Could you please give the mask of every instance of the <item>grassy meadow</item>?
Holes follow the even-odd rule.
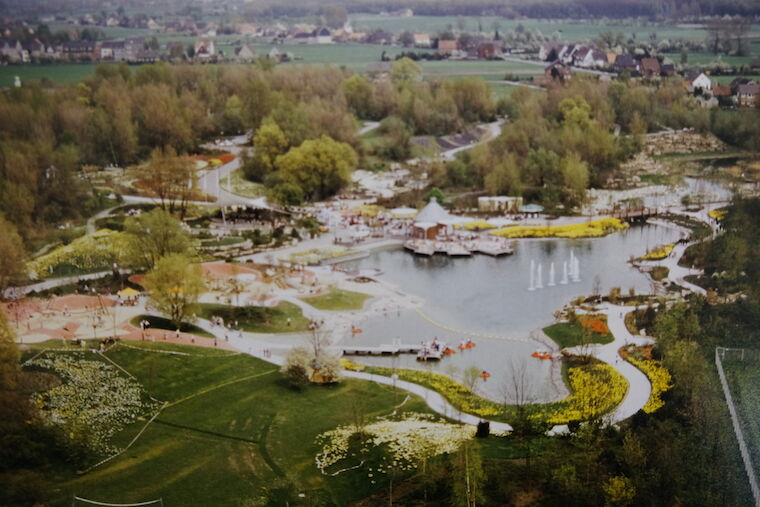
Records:
[[[255,499],[269,505],[294,504],[305,501],[315,505],[343,505],[382,490],[386,485],[382,477],[373,485],[366,479],[366,470],[333,477],[321,475],[313,460],[320,447],[315,442],[316,436],[337,426],[351,423],[354,400],[361,399],[367,419],[390,414],[405,397],[404,393],[370,382],[346,380],[335,386],[311,387],[300,391],[291,387],[278,371],[278,367],[245,355],[215,350],[158,343],[131,342],[114,346],[104,355],[133,375],[149,394],[167,405],[128,451],[82,475],[75,474],[68,468],[59,469],[55,478],[58,494],[56,505],[70,505],[72,495],[110,503],[137,502],[162,498],[165,505],[240,505]],[[115,444],[125,446],[147,423],[139,420],[118,435]],[[428,412],[422,400],[410,397],[402,406],[405,411]]]

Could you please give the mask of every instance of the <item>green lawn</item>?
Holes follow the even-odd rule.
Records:
[[[573,347],[584,343],[584,328],[578,323],[563,322],[563,323],[554,324],[543,329],[544,333],[559,345],[560,348]],[[602,344],[611,343],[614,338],[610,332],[605,336],[592,332],[590,335],[591,341],[588,343],[597,343]]]
[[[311,387],[301,391],[295,390],[286,383],[275,366],[245,355],[165,344],[135,343],[128,348],[119,345],[107,352],[107,356],[137,378],[155,398],[170,403],[127,452],[84,475],[62,472],[58,481],[59,503],[68,505],[73,494],[94,500],[113,503],[136,502],[162,498],[165,505],[247,505],[246,501],[257,501],[250,505],[343,505],[381,490],[387,485],[382,477],[374,485],[366,480],[366,470],[351,471],[336,477],[321,476],[313,460],[319,448],[314,439],[318,434],[351,421],[351,399],[362,398],[368,418],[389,414],[404,394],[394,395],[391,389],[373,383],[347,380],[330,387]],[[413,397],[404,404],[404,410],[427,412],[422,400]],[[125,442],[146,423],[142,421],[126,430],[120,439]],[[168,349],[189,355],[167,354]],[[297,499],[302,492],[307,500]]]
[[[301,309],[293,303],[287,302],[282,302],[274,307],[260,307],[248,306],[242,307],[214,304],[201,304],[201,316],[207,319],[214,315],[222,317],[226,323],[238,321],[239,327],[247,332],[262,333],[276,333],[303,332],[308,330],[309,320],[303,316]],[[290,325],[287,324],[290,317]]]
[[[263,184],[253,182],[245,179],[242,169],[237,169],[231,173],[229,178],[226,177],[222,179],[221,184],[224,189],[240,196],[251,198],[257,198],[263,196],[265,191],[265,188]]]
[[[318,296],[300,298],[314,307],[321,310],[341,311],[356,310],[362,309],[366,300],[371,298],[372,296],[366,294],[334,288],[327,294]]]
[[[176,326],[168,319],[160,317],[144,315],[138,315],[131,320],[131,324],[139,328],[140,326],[140,321],[146,320],[150,323],[150,327],[156,329],[161,329],[171,331],[176,331]],[[187,323],[183,323],[180,327],[180,332],[192,334],[197,336],[209,338],[214,338],[214,336],[206,331],[194,325]]]

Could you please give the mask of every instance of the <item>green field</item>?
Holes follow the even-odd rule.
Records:
[[[57,83],[68,83],[79,82],[93,73],[96,66],[95,64],[63,64],[31,64],[0,66],[0,88],[12,86],[14,81],[14,77],[18,75],[21,80],[22,84],[28,81],[46,78]]]
[[[758,416],[758,407],[760,407],[760,364],[753,361],[740,362],[742,361],[725,360],[723,364],[731,392],[741,424],[745,440],[750,452],[756,477],[760,481],[760,420]]]
[[[338,477],[322,476],[315,465],[314,458],[319,449],[314,439],[320,433],[351,422],[351,402],[361,398],[367,419],[389,414],[403,396],[389,388],[368,382],[346,380],[335,386],[309,388],[299,391],[290,387],[274,365],[240,354],[166,344],[134,343],[117,345],[105,355],[134,376],[153,397],[169,403],[127,452],[83,475],[78,475],[67,469],[60,470],[56,477],[57,505],[70,505],[72,495],[109,503],[137,502],[162,498],[165,505],[344,505],[383,489],[386,484],[382,476],[375,485],[366,480],[366,470],[342,474]],[[118,435],[115,443],[125,446],[147,423],[140,420]],[[410,398],[402,410],[428,412],[421,399]]]
[[[314,307],[321,310],[338,311],[343,311],[358,310],[362,309],[366,300],[371,298],[372,296],[366,294],[334,288],[327,294],[319,296],[300,298]]]
[[[611,31],[622,32],[627,35],[636,34],[637,40],[647,40],[650,33],[655,32],[658,38],[700,40],[706,38],[706,31],[697,26],[645,24],[642,20],[609,20],[596,22],[565,20],[545,20],[531,19],[511,20],[498,17],[482,16],[484,17],[464,17],[464,31],[477,32],[479,20],[484,32],[492,31],[494,22],[499,24],[501,33],[515,30],[520,23],[526,30],[539,30],[547,36],[559,31],[562,41],[579,41],[596,37],[600,32]],[[378,28],[397,33],[405,31],[436,33],[451,28],[458,29],[458,16],[416,16],[409,18],[385,17],[370,15],[357,14],[350,16],[354,30],[361,31]],[[760,32],[760,25],[755,24],[752,28],[753,32]]]

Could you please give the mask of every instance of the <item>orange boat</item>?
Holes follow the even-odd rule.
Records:
[[[449,347],[448,347],[443,351],[444,355],[452,355],[456,353],[456,350]]]
[[[470,340],[465,341],[467,342],[461,342],[458,347],[461,351],[467,350],[475,347],[475,343]]]
[[[537,358],[543,360],[550,360],[552,359],[552,355],[548,352],[546,351],[538,350],[533,353],[532,352],[532,357]]]
[[[363,330],[362,329],[354,328],[353,330],[352,328],[352,333],[355,334],[359,334],[363,332]]]
[[[482,371],[480,375],[480,377],[484,379],[484,380],[490,377],[491,375],[490,373],[486,371]]]

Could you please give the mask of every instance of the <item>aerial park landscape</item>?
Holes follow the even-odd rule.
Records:
[[[760,464],[758,361],[760,158],[757,11],[751,4],[613,7],[572,0],[553,18],[547,5],[515,2],[505,11],[481,2],[371,6],[359,0],[331,5],[264,2],[166,5],[146,16],[147,5],[137,0],[119,6],[67,5],[57,14],[41,3],[1,5],[0,58],[0,165],[0,505],[757,505]]]

